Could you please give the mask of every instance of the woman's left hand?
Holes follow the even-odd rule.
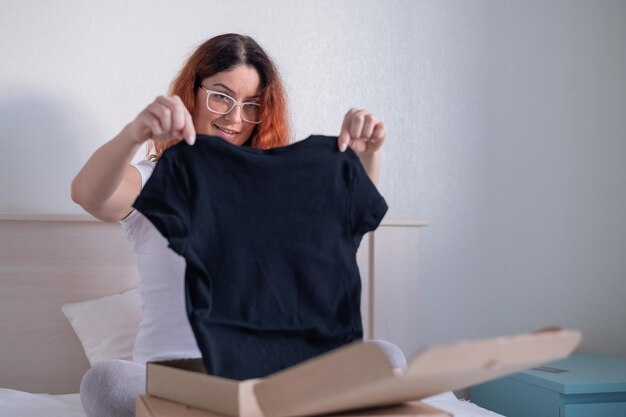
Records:
[[[352,108],[345,115],[338,139],[338,146],[341,151],[345,151],[349,145],[356,152],[359,157],[372,155],[378,151],[382,146],[386,136],[386,132],[384,124],[366,110],[360,109]]]

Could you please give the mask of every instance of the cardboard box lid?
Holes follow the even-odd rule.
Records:
[[[375,345],[362,344],[347,347],[270,376],[260,381],[254,388],[257,400],[266,417],[292,417],[326,413],[357,408],[398,403],[425,398],[445,391],[463,388],[569,355],[581,340],[580,332],[555,329],[519,335],[472,341],[463,341],[447,345],[429,347],[415,354],[404,372],[393,372],[388,366],[383,353]]]
[[[541,364],[568,356],[580,342],[581,336],[577,330],[548,329],[544,331],[429,347],[414,355],[406,370],[391,370],[384,352],[375,344],[356,343],[343,347],[262,379],[241,382],[195,372],[191,361],[171,361],[167,363],[148,363],[147,393],[156,396],[234,417],[294,417],[332,413],[369,407],[403,403],[412,400],[417,400],[447,391],[463,388]]]

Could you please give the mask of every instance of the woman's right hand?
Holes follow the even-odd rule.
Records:
[[[159,96],[140,113],[127,127],[131,140],[139,144],[151,139],[158,141],[168,140],[182,138],[190,145],[194,144],[196,134],[191,115],[178,95],[172,96]]]
[[[142,189],[142,179],[138,170],[130,164],[140,145],[150,139],[159,141],[182,138],[190,145],[194,143],[196,134],[191,115],[178,96],[159,96],[149,105],[115,137],[97,149],[73,180],[71,188],[72,200],[83,207],[87,212],[104,221],[117,221],[126,217],[133,209],[132,205]]]

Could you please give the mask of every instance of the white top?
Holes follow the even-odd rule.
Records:
[[[184,288],[185,260],[169,248],[167,241],[146,217],[135,209],[124,219],[120,221],[137,259],[143,315],[133,352],[133,360],[142,363],[154,359],[202,357],[186,315]],[[155,163],[146,160],[133,165],[141,173],[142,189],[153,171]]]

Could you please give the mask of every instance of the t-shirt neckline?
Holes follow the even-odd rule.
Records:
[[[314,135],[311,135],[306,138],[289,144],[284,146],[275,147],[267,149],[263,149],[240,145],[234,145],[225,139],[218,136],[199,134],[195,140],[209,140],[222,145],[239,151],[251,153],[259,155],[263,155],[281,153],[289,152],[314,142]]]

